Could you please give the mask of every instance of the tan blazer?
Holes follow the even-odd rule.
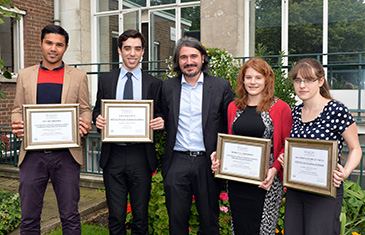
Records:
[[[76,103],[80,103],[80,116],[86,121],[90,123],[92,118],[89,101],[88,82],[86,72],[67,65],[65,65],[65,71],[62,92],[61,104]],[[22,104],[36,104],[37,84],[39,68],[39,65],[35,65],[30,67],[20,70],[18,74],[14,104],[12,111],[12,121],[23,120],[22,111]],[[69,148],[70,152],[76,161],[82,166],[83,161],[82,148]],[[22,163],[26,154],[22,144],[19,157],[18,166]]]

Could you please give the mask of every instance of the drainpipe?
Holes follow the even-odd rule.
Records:
[[[56,25],[60,25],[60,15],[59,0],[54,0],[54,16],[53,23]]]

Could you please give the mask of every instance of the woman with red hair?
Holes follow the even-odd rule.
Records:
[[[269,171],[267,171],[265,180],[259,186],[251,184],[228,180],[228,192],[232,221],[232,234],[275,234],[275,230],[278,219],[278,214],[281,202],[283,189],[281,164],[277,159],[280,154],[284,152],[285,137],[289,137],[292,121],[291,108],[283,101],[274,96],[274,73],[270,66],[263,60],[259,58],[252,58],[243,64],[237,79],[237,90],[238,98],[229,105],[228,110],[228,134],[271,139],[271,150]],[[216,157],[215,151],[211,156],[212,164],[212,170],[215,172],[220,164]]]

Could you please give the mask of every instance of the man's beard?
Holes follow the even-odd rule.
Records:
[[[201,67],[200,69],[193,73],[189,73],[183,72],[184,76],[187,77],[193,77],[197,75],[201,72]],[[196,67],[198,66],[195,64],[187,64],[189,65],[185,65],[184,68],[193,66]]]
[[[189,73],[183,73],[185,77],[193,77],[197,75],[202,71],[200,70],[197,71],[193,73],[187,74]]]

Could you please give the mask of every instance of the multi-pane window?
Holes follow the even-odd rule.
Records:
[[[0,25],[0,33],[1,37],[0,44],[0,57],[4,63],[4,69],[5,69],[13,73],[17,73],[20,69],[24,67],[24,55],[23,32],[23,28],[22,26],[23,22],[23,18],[21,14],[19,14],[19,20],[12,17],[8,18],[2,18],[5,22]]]
[[[181,36],[189,36],[194,37],[200,40],[200,1],[194,0],[99,0],[95,0],[96,5],[94,14],[95,18],[95,28],[97,39],[94,46],[96,47],[95,60],[99,62],[120,62],[117,49],[117,39],[120,33],[127,29],[135,29],[141,31],[144,35],[147,41],[147,46],[143,57],[143,61],[153,61],[153,63],[143,64],[143,69],[148,70],[153,70],[155,75],[163,74],[167,66],[165,60],[172,56],[176,42]],[[120,65],[103,65],[101,71],[107,71]]]

